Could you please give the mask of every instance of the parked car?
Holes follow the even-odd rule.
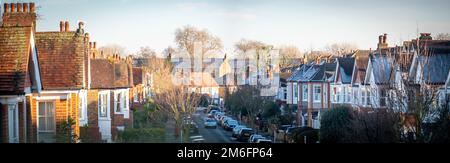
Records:
[[[225,124],[228,120],[234,120],[230,117],[226,117],[222,119],[219,123],[223,128]]]
[[[217,123],[214,119],[210,118],[207,118],[205,121],[204,126],[205,124],[205,128],[212,128],[216,129],[217,127]]]
[[[258,143],[265,144],[269,144],[273,143],[272,140],[266,139],[259,139],[255,142]]]
[[[238,122],[235,120],[231,120],[233,119],[226,121],[224,125],[224,129],[228,131],[229,131],[233,130],[231,129],[238,125]]]
[[[241,129],[243,128],[247,128],[247,127],[243,125],[240,125],[236,126],[234,129],[233,127],[232,133],[232,137],[237,138],[238,134],[239,134]]]
[[[219,112],[215,114],[215,117],[214,117],[217,122],[219,122],[220,118],[225,115],[224,114],[223,112]]]
[[[248,141],[250,143],[256,143],[257,140],[261,139],[265,139],[262,135],[254,134],[251,136],[250,137]]]
[[[206,109],[206,113],[210,113],[213,109],[214,110],[220,111],[220,107],[212,105],[208,106],[208,108]]]
[[[249,128],[244,128],[243,130],[242,128],[238,136],[237,140],[241,142],[245,142],[249,140],[247,139],[251,138],[249,137],[254,134],[254,133],[253,129]]]

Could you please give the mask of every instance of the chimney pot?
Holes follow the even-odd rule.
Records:
[[[5,3],[4,6],[4,11],[5,13],[9,13],[10,11],[10,5],[7,3]]]
[[[67,20],[65,23],[65,32],[70,32],[70,28],[69,23]]]
[[[92,43],[93,42],[89,42],[89,48],[92,49],[93,48]]]
[[[64,21],[60,21],[60,32],[64,32],[65,31],[64,27],[65,29],[65,22]]]
[[[97,46],[96,42],[93,42],[93,48],[96,49],[97,47]]]
[[[15,3],[11,3],[11,11],[12,13],[16,12],[16,4]]]
[[[35,12],[35,3],[31,3],[29,4],[30,6],[30,12],[33,13]]]
[[[18,3],[16,4],[17,8],[17,12],[20,12],[18,13],[22,12],[23,7],[22,9],[22,3]]]
[[[387,42],[387,34],[385,33],[383,37],[383,43],[386,44]]]
[[[29,13],[27,12],[29,12],[28,8],[29,9],[28,3],[23,3],[23,12]]]

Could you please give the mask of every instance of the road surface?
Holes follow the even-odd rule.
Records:
[[[198,125],[199,129],[199,134],[205,139],[205,143],[239,143],[236,141],[232,140],[232,136],[231,138],[232,133],[230,131],[226,131],[221,127],[219,126],[215,129],[206,129],[204,125],[204,120],[206,117],[206,115],[202,112],[196,112],[193,116],[193,118],[194,122]]]

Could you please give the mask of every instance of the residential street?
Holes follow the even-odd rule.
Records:
[[[202,112],[197,112],[193,117],[194,121],[198,126],[200,135],[205,139],[205,143],[238,143],[238,142],[231,139],[231,132],[225,131],[222,127],[218,126],[217,129],[209,129],[205,128],[204,123],[204,118],[207,116]]]

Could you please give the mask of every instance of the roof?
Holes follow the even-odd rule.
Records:
[[[108,59],[100,58],[98,59],[92,59],[90,60],[91,66],[90,65],[91,73],[91,88],[96,89],[110,89],[114,88],[114,66]]]
[[[421,53],[416,57],[416,63],[413,63],[412,69],[414,74],[410,74],[410,77],[415,78],[417,73],[422,73],[423,81],[427,84],[445,84],[448,75],[450,70],[450,40],[422,40],[419,42],[420,46],[419,52]],[[417,63],[420,63],[421,67],[423,67],[422,72],[417,72]],[[417,44],[412,44],[415,50],[417,48]]]
[[[343,84],[350,84],[352,80],[352,76],[355,62],[355,59],[353,58],[339,58],[337,59],[339,67],[338,74],[337,74],[339,78]]]
[[[136,85],[143,84],[143,79],[142,81],[143,75],[143,69],[141,68],[133,67],[133,84]]]
[[[130,78],[132,75],[132,71],[130,65],[124,61],[116,61],[118,62],[114,63],[114,84],[115,88],[125,88],[132,87],[133,82],[132,78]]]
[[[421,56],[421,60],[423,67],[423,77],[425,81],[424,82],[428,84],[445,84],[450,68],[450,53],[438,53],[425,57],[427,58],[426,60],[424,56]]]
[[[27,84],[26,80],[29,76],[28,67],[30,56],[30,50],[31,46],[30,44],[32,31],[32,27],[14,27],[0,27],[0,91],[0,95],[15,95],[24,94],[24,90]]]
[[[38,50],[41,75],[43,87],[44,90],[72,90],[81,89],[87,85],[87,78],[83,78],[88,74],[82,74],[88,72],[84,69],[84,65],[87,65],[88,49],[89,45],[84,36],[79,35],[75,32],[36,32],[36,45]]]
[[[374,77],[374,80],[376,84],[389,84],[390,79],[393,68],[393,61],[391,57],[387,55],[386,56],[386,51],[385,51],[380,54],[379,52],[372,53],[369,57],[369,59],[372,65],[371,66]]]
[[[366,73],[367,68],[369,59],[369,51],[365,51],[365,52],[358,53],[355,57],[354,71],[353,82],[356,82],[364,84],[364,80]]]
[[[291,77],[289,77],[286,81],[290,82],[291,81],[299,81],[301,77],[302,75],[303,77],[303,73],[305,73],[311,66],[312,65],[304,64],[306,65],[302,65],[298,68],[292,73]]]

